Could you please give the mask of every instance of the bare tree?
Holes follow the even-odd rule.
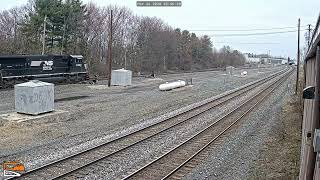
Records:
[[[118,68],[127,68],[137,72],[142,72],[146,73],[155,72],[161,72],[171,70],[184,70],[199,69],[215,67],[223,67],[229,65],[237,66],[244,63],[244,58],[239,51],[233,50],[229,47],[225,47],[218,51],[214,49],[211,40],[208,36],[197,37],[195,33],[190,33],[185,30],[175,29],[159,18],[153,17],[137,16],[128,8],[115,5],[110,5],[106,7],[100,7],[93,3],[84,4],[83,14],[78,14],[74,15],[69,13],[68,4],[64,6],[65,1],[56,1],[59,5],[56,10],[63,13],[49,17],[50,21],[57,24],[58,31],[53,29],[56,28],[49,23],[51,34],[51,40],[57,42],[57,44],[52,43],[52,47],[57,46],[50,52],[59,54],[68,53],[79,53],[83,54],[92,74],[97,74],[104,75],[106,72],[106,65],[108,52],[107,49],[109,30],[108,26],[110,22],[109,15],[110,11],[113,11],[113,52],[113,67]],[[37,24],[33,24],[37,21],[30,23],[37,14],[36,4],[36,0],[31,0],[24,6],[8,10],[0,11],[0,54],[23,54],[21,53],[37,54],[41,52],[42,21]],[[82,5],[78,6],[82,11]]]

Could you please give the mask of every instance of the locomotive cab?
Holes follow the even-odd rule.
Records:
[[[83,56],[81,55],[70,55],[70,58],[69,63],[72,68],[72,71],[77,72],[85,72],[86,70],[86,66],[83,62]]]

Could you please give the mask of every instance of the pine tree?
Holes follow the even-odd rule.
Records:
[[[38,52],[42,51],[41,50],[41,44],[44,35],[45,37],[45,53],[52,53],[56,54],[69,51],[74,52],[77,46],[78,38],[81,37],[81,29],[83,25],[84,13],[85,8],[80,0],[67,0],[64,2],[61,0],[35,0],[33,6],[34,11],[30,12],[28,15],[28,20],[24,28],[24,32],[27,37],[29,37],[29,41],[37,45]],[[44,24],[46,27],[46,32],[44,32]]]
[[[85,12],[85,7],[80,0],[66,0],[64,4],[63,11],[63,19],[62,42],[62,48],[64,52],[75,53],[76,53],[78,43],[81,42],[78,40],[82,38],[80,37],[83,37],[82,33],[84,18],[85,20],[85,16],[86,10]]]

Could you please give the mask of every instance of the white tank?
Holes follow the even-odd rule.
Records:
[[[247,71],[242,71],[244,72],[241,72],[242,77],[243,76],[247,75]]]
[[[159,89],[163,91],[168,90],[169,90],[185,86],[186,84],[186,82],[184,81],[179,80],[179,81],[168,83],[169,82],[159,85]]]

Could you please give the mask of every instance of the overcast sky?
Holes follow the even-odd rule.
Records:
[[[297,20],[300,16],[302,28],[301,39],[303,44],[304,34],[308,24],[315,25],[318,16],[320,12],[320,0],[228,0],[182,0],[182,7],[136,7],[136,0],[83,0],[84,3],[91,1],[101,6],[106,6],[110,4],[116,4],[129,7],[135,13],[139,15],[151,16],[155,16],[162,19],[170,25],[174,27],[190,30],[201,30],[205,29],[214,30],[237,30],[260,29],[278,28],[287,27],[293,27],[297,26]],[[237,49],[243,52],[260,53],[271,53],[271,55],[296,57],[297,39],[297,33],[293,32],[280,34],[248,36],[216,37],[222,34],[246,34],[272,32],[286,31],[295,30],[295,28],[290,28],[286,29],[281,29],[254,31],[212,31],[206,32],[196,31],[197,35],[207,34],[211,36],[213,44],[217,49],[225,45],[230,45],[233,49]],[[0,10],[7,9],[27,3],[28,0],[0,0]]]

